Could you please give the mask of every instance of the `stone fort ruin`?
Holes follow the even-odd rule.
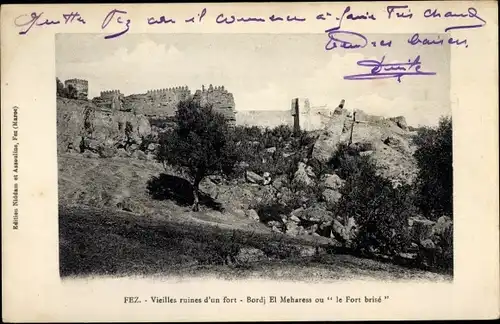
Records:
[[[202,90],[196,90],[193,95],[187,86],[181,86],[159,89],[153,89],[141,94],[134,94],[126,96],[119,90],[111,90],[101,91],[99,96],[92,99],[93,103],[102,110],[110,112],[115,111],[126,111],[148,116],[153,117],[174,117],[179,102],[191,98],[203,105],[212,105],[214,110],[224,115],[231,123],[235,123],[235,103],[233,94],[229,92],[222,86],[217,86],[209,85],[208,87],[202,86]],[[86,94],[88,91],[88,81],[86,84]]]
[[[337,106],[313,106],[307,98],[295,98],[291,100],[290,110],[272,110],[236,111],[234,98],[232,93],[226,90],[224,86],[216,86],[210,85],[207,87],[203,86],[193,93],[187,86],[181,86],[149,90],[144,93],[125,96],[120,90],[113,90],[101,91],[99,96],[92,99],[92,103],[102,111],[110,114],[114,111],[132,112],[137,115],[143,115],[156,118],[170,118],[174,116],[179,102],[191,98],[203,105],[212,105],[214,110],[224,115],[231,124],[246,126],[273,127],[280,125],[287,125],[297,130],[313,131],[323,129],[343,116],[352,118],[344,108],[344,100]],[[65,86],[70,85],[76,89],[78,98],[87,100],[89,84],[87,80],[77,79],[65,80]],[[356,114],[356,122],[366,121],[371,122],[385,118],[377,116],[370,116],[359,110]]]
[[[83,100],[87,100],[88,94],[88,80],[78,79],[74,78],[76,79],[70,79],[65,81],[64,84],[66,88],[69,88],[69,86],[73,87],[76,91],[77,98]]]

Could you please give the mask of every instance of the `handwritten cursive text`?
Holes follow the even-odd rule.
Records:
[[[436,72],[425,72],[420,70],[422,65],[419,54],[414,60],[409,59],[407,63],[384,63],[385,54],[380,61],[374,60],[361,60],[356,63],[359,66],[371,68],[370,73],[357,74],[344,76],[344,80],[368,80],[381,79],[396,78],[400,84],[402,76],[423,76],[436,75]]]

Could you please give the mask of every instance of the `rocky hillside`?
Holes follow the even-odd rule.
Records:
[[[341,144],[347,144],[362,156],[368,156],[375,164],[379,175],[391,181],[393,187],[414,182],[417,170],[411,138],[414,133],[409,130],[403,117],[385,119],[358,112],[355,120],[344,112],[333,117],[324,130],[305,134],[308,141],[291,136],[292,131],[274,134],[270,131],[244,137],[244,131],[238,135],[238,149],[241,157],[236,178],[207,176],[200,185],[207,207],[198,221],[215,222],[229,227],[248,226],[290,236],[323,241],[338,247],[349,247],[358,235],[358,226],[355,218],[339,214],[334,207],[342,197],[341,191],[346,181],[335,167],[325,168]],[[147,117],[130,112],[105,110],[89,101],[57,98],[57,120],[59,164],[59,189],[60,203],[64,205],[82,205],[128,211],[144,215],[160,215],[169,210],[171,215],[186,214],[173,201],[190,204],[190,184],[179,174],[152,161],[158,145],[155,140],[161,128],[151,124]],[[444,216],[435,223],[417,215],[409,218],[407,226],[412,236],[411,250],[396,256],[412,263],[430,251],[433,257],[438,250],[449,258],[452,235],[452,221]],[[432,265],[433,260],[426,260],[427,264]],[[212,206],[221,207],[217,212]]]
[[[101,157],[111,157],[116,155],[129,156],[147,143],[143,142],[152,135],[152,128],[147,118],[142,115],[136,115],[132,112],[116,111],[106,110],[98,107],[90,101],[84,100],[76,100],[57,97],[57,125],[58,153],[75,152],[97,155]]]

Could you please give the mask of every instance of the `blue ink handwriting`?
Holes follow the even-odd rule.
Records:
[[[44,12],[39,13],[33,12],[29,16],[26,14],[18,16],[14,19],[14,23],[16,27],[26,27],[25,29],[20,31],[18,35],[25,35],[35,26],[40,27],[44,26],[57,25],[62,22],[59,20],[53,20],[42,18]],[[63,16],[64,24],[69,24],[75,21],[83,24],[87,24],[86,23],[82,16],[77,12],[73,12],[61,15]]]
[[[130,19],[127,19],[125,23],[123,19],[122,14],[127,14],[127,12],[125,11],[120,10],[116,9],[114,9],[108,13],[103,22],[101,26],[101,29],[105,29],[113,19],[114,18],[116,13],[116,23],[121,24],[119,25],[125,24],[126,29],[118,33],[113,34],[105,36],[104,38],[107,39],[118,37],[124,34],[129,31],[130,27]]]
[[[30,16],[30,20],[24,21],[23,22],[24,17],[29,16],[27,15],[22,15],[15,18],[14,22],[17,27],[23,27],[28,26],[25,30],[21,30],[19,33],[20,35],[24,35],[28,33],[34,25],[38,26],[51,25],[60,24],[60,20],[51,20],[47,19],[43,20],[40,19],[41,17],[44,13],[42,12],[39,14],[35,13],[37,12],[32,12]],[[20,18],[22,18],[20,23],[19,20]]]
[[[266,22],[266,19],[262,17],[238,17],[231,15],[226,17],[222,12],[216,18],[216,23],[221,24],[232,24],[236,22],[248,23],[249,22],[256,22],[261,23]],[[269,17],[270,22],[280,21],[295,22],[305,22],[307,18],[288,15],[284,18],[274,14]]]
[[[332,28],[326,31],[328,34],[328,41],[325,46],[325,50],[331,50],[336,48],[349,49],[365,48],[369,44],[373,47],[381,46],[382,47],[392,47],[392,40],[387,41],[382,39],[380,42],[374,41],[369,41],[367,37],[359,33]]]
[[[376,20],[375,16],[374,15],[367,12],[366,15],[354,15],[348,12],[352,11],[350,6],[347,6],[344,11],[341,17],[339,19],[337,16],[336,20],[339,20],[338,26],[325,30],[325,32],[329,33],[330,31],[339,30],[341,27],[344,17],[348,20],[354,20],[352,21],[359,20]],[[349,14],[346,16],[347,12]]]
[[[201,13],[198,14],[198,20],[200,23],[206,14],[207,10],[208,9],[204,8]],[[195,17],[194,16],[190,18],[185,20],[186,24],[187,23],[189,22],[194,23],[195,19]]]
[[[424,38],[420,38],[420,34],[416,33],[409,38],[407,42],[412,45],[443,45],[446,41],[440,37],[442,36],[437,35],[435,39]],[[447,43],[451,45],[464,45],[466,49],[467,47],[468,49],[467,39],[461,40],[460,40],[452,37],[448,38]]]
[[[421,67],[420,54],[413,61],[409,58],[408,63],[384,63],[385,54],[380,61],[374,60],[361,60],[357,62],[357,66],[372,68],[369,73],[349,75],[344,77],[345,80],[368,80],[381,79],[396,78],[400,84],[402,76],[416,76],[418,75],[423,76],[436,75],[436,72],[426,72],[420,71]]]
[[[76,20],[77,21],[83,24],[86,24],[86,22],[81,15],[77,12],[72,12],[68,14],[63,14],[63,17],[65,21],[64,23],[66,24],[71,23]]]
[[[169,19],[164,17],[166,16],[162,16],[157,20],[153,17],[148,18],[147,20],[149,25],[160,24],[166,24],[171,23],[175,24],[177,22],[173,19]]]
[[[406,6],[387,6],[386,11],[387,9],[388,15],[388,19],[391,19],[393,12],[396,16],[396,18],[406,18],[410,19],[413,17],[413,13],[411,13],[411,10],[408,5],[404,5]],[[400,10],[402,9],[408,9],[406,10]]]
[[[477,9],[470,7],[466,13],[455,13],[448,11],[442,15],[437,9],[426,9],[424,12],[424,17],[427,18],[474,18],[483,23],[473,25],[469,25],[455,26],[447,27],[443,32],[447,32],[451,30],[459,29],[463,29],[480,28],[486,25],[486,21],[478,16]]]

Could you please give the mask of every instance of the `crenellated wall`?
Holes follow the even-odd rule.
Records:
[[[149,90],[145,93],[126,96],[123,95],[120,90],[111,90],[101,91],[99,97],[95,97],[92,101],[99,108],[105,110],[113,110],[130,111],[139,114],[151,116],[166,117],[174,116],[179,102],[191,98],[195,99],[202,105],[206,105],[210,104],[215,110],[223,114],[229,120],[233,123],[235,122],[235,103],[233,95],[222,86],[214,86],[211,85],[207,88],[204,86],[193,95],[188,86],[181,86]],[[73,83],[88,92],[88,82],[84,80],[73,79],[66,82]]]
[[[234,99],[233,94],[229,92],[222,86],[213,86],[211,83],[208,88],[203,85],[201,90],[196,91],[193,97],[194,100],[199,102],[202,106],[210,104],[214,109],[224,115],[227,119],[233,123],[236,121],[235,108],[235,103]]]
[[[101,91],[100,94],[100,98],[102,99],[106,99],[111,100],[115,97],[120,96],[122,96],[122,92],[121,94],[120,90],[109,90],[107,91]]]

